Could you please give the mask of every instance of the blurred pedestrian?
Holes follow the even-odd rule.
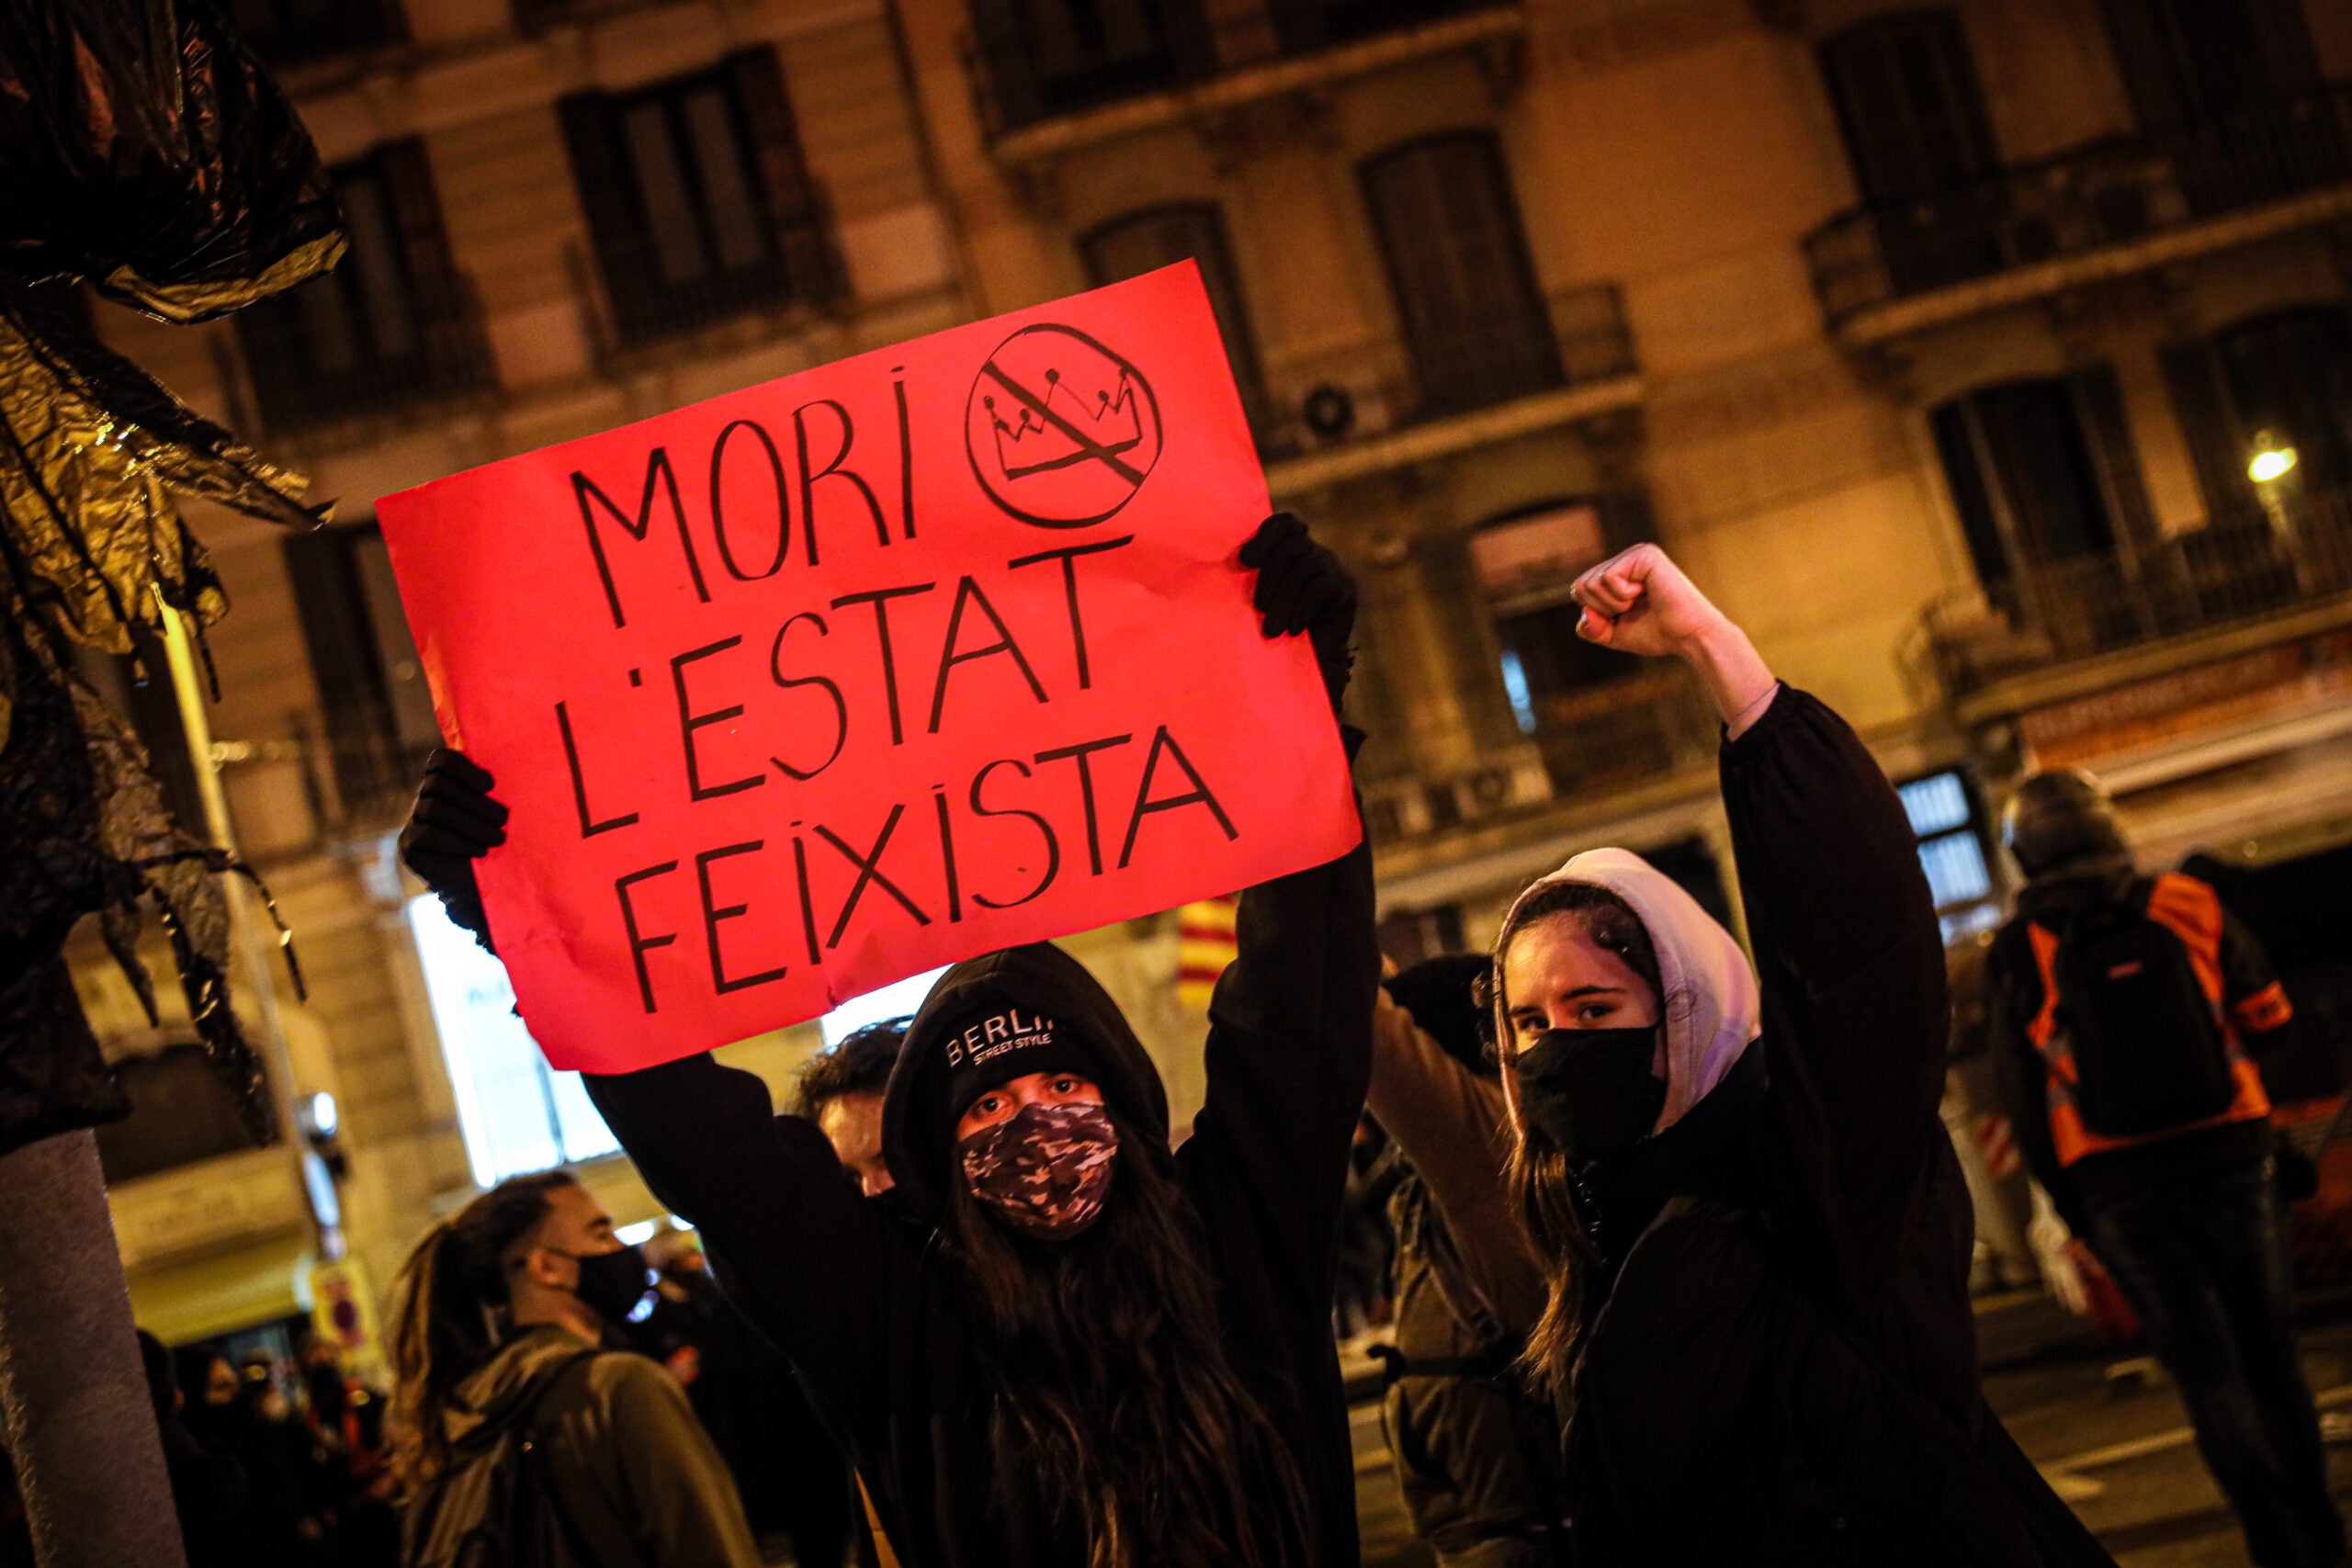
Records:
[[[605,1348],[609,1333],[639,1305],[649,1287],[643,1255],[619,1240],[600,1203],[568,1175],[559,1172],[513,1179],[481,1195],[426,1235],[403,1266],[392,1348],[396,1381],[391,1415],[394,1466],[406,1493],[408,1562],[418,1568],[473,1562],[467,1536],[484,1535],[497,1547],[492,1560],[597,1567],[644,1562],[662,1568],[752,1568],[760,1561],[729,1475],[675,1381],[646,1356]],[[500,1498],[522,1498],[501,1517]]]
[[[1332,862],[1248,890],[1238,904],[1238,952],[1210,1009],[1207,1100],[1182,1150],[1170,1153],[1167,1100],[1156,1069],[1116,1003],[1075,959],[1042,942],[956,964],[917,1013],[884,1100],[882,1154],[896,1188],[888,1210],[848,1190],[831,1146],[813,1127],[774,1114],[765,1085],[704,1055],[586,1081],[599,1109],[658,1198],[699,1226],[729,1292],[786,1352],[851,1441],[901,1555],[913,1568],[1149,1564],[1154,1568],[1292,1568],[1354,1561],[1354,1486],[1345,1407],[1329,1327],[1333,1252],[1349,1145],[1363,1098],[1376,962],[1369,850],[1363,846]],[[1270,519],[1239,553],[1267,637],[1306,632],[1336,715],[1347,677],[1355,591],[1332,556],[1287,516]],[[469,859],[500,841],[504,814],[480,769],[443,752],[423,790],[406,858],[468,928],[485,934]]]
[[[1345,1342],[1392,1322],[1394,1305],[1390,1288],[1396,1237],[1389,1209],[1392,1197],[1406,1174],[1403,1154],[1374,1117],[1361,1116],[1351,1150],[1340,1219],[1340,1243],[1334,1285],[1333,1325],[1336,1337]]]
[[[1418,1536],[1432,1548],[1441,1568],[1544,1568],[1566,1551],[1558,1475],[1559,1427],[1549,1404],[1533,1394],[1518,1362],[1543,1296],[1534,1256],[1500,1201],[1506,1111],[1487,1036],[1492,1032],[1474,990],[1490,967],[1483,956],[1455,955],[1428,960],[1389,978],[1376,1005],[1372,1112],[1396,1121],[1403,1153],[1419,1152],[1437,1178],[1408,1160],[1389,1206],[1395,1231],[1395,1333],[1383,1420],[1405,1504]],[[1444,1203],[1464,1204],[1473,1244],[1465,1247]]]
[[[902,1017],[862,1026],[811,1060],[800,1075],[795,1104],[796,1114],[817,1124],[833,1148],[840,1165],[855,1179],[864,1196],[876,1199],[894,1186],[883,1152],[883,1104],[889,1076],[898,1059],[910,1019]]]
[[[2207,1465],[2237,1513],[2255,1562],[2266,1568],[2338,1563],[2345,1554],[2345,1529],[2330,1496],[2318,1419],[2294,1335],[2286,1213],[2276,1182],[2268,1100],[2251,1053],[2281,1037],[2293,1010],[2259,946],[2205,883],[2185,875],[2139,876],[2106,794],[2085,774],[2047,771],[2024,780],[2004,815],[2004,840],[2029,880],[1989,958],[1993,1036],[2018,1146],[2068,1227],[2089,1246],[2139,1319],[2154,1352],[2175,1378]]]
[[[175,1376],[173,1353],[143,1328],[138,1336],[188,1568],[241,1568],[245,1561],[242,1524],[248,1506],[248,1480],[240,1463],[229,1453],[204,1446],[180,1419],[187,1397]]]
[[[319,1459],[330,1515],[335,1568],[390,1568],[398,1562],[400,1536],[396,1493],[383,1427],[384,1402],[361,1381],[345,1373],[334,1342],[315,1334],[305,1343],[300,1358],[306,1393],[306,1418]]]
[[[1550,1280],[1527,1359],[1564,1404],[1566,1505],[1577,1563],[2098,1564],[2109,1559],[2014,1443],[1982,1397],[1968,1286],[1972,1223],[1968,1194],[1939,1115],[1948,1029],[1943,943],[1909,826],[1894,792],[1851,729],[1821,702],[1776,681],[1747,638],[1656,546],[1643,545],[1594,567],[1576,582],[1582,636],[1606,648],[1689,661],[1724,723],[1721,782],[1757,963],[1687,892],[1635,854],[1589,851],[1525,889],[1506,916],[1495,947],[1495,1025],[1516,1139],[1510,1178]]]

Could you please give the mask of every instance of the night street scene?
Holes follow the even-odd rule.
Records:
[[[2288,0],[4,0],[0,42],[0,1568],[2352,1568],[2352,5]]]

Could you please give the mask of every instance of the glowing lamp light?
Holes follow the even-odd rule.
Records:
[[[2250,460],[2247,471],[2251,479],[2259,484],[2266,484],[2278,480],[2295,468],[2299,456],[2293,447],[2276,444],[2266,436],[2257,442],[2257,447]]]

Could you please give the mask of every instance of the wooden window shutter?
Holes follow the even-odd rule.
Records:
[[[2102,496],[2114,523],[2117,538],[2135,553],[2156,543],[2157,530],[2115,372],[2110,365],[2098,363],[2070,376],[2077,417],[2082,425]]]
[[[363,590],[354,567],[349,525],[285,537],[281,547],[320,702],[338,790],[348,803],[367,797],[380,783],[379,763],[391,728],[390,705]]]
[[[384,145],[375,157],[387,195],[424,342],[426,360],[435,377],[455,386],[489,368],[478,321],[469,299],[467,282],[455,265],[427,153],[421,140],[412,138]]]
[[[2223,521],[2256,512],[2258,506],[2245,471],[2237,422],[2211,344],[2201,340],[2167,346],[2160,351],[2160,360],[2175,411],[2188,446],[2206,503],[2209,523]]]
[[[759,47],[734,53],[726,62],[726,73],[750,138],[760,189],[766,201],[791,290],[796,297],[821,303],[835,299],[842,291],[842,280],[828,235],[823,203],[806,165],[780,61],[774,48]]]
[[[594,92],[564,97],[558,104],[559,115],[590,241],[602,276],[612,317],[626,337],[642,329],[643,307],[654,291],[650,249],[624,161],[609,95]]]

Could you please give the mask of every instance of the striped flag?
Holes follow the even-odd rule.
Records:
[[[2008,1118],[1989,1111],[1977,1117],[1975,1131],[1977,1142],[1988,1173],[1997,1180],[2016,1175],[2021,1166],[2021,1159]]]
[[[1206,1010],[1216,981],[1238,953],[1235,932],[1236,898],[1227,897],[1182,905],[1178,911],[1179,949],[1178,990],[1180,1001],[1187,1007]]]

